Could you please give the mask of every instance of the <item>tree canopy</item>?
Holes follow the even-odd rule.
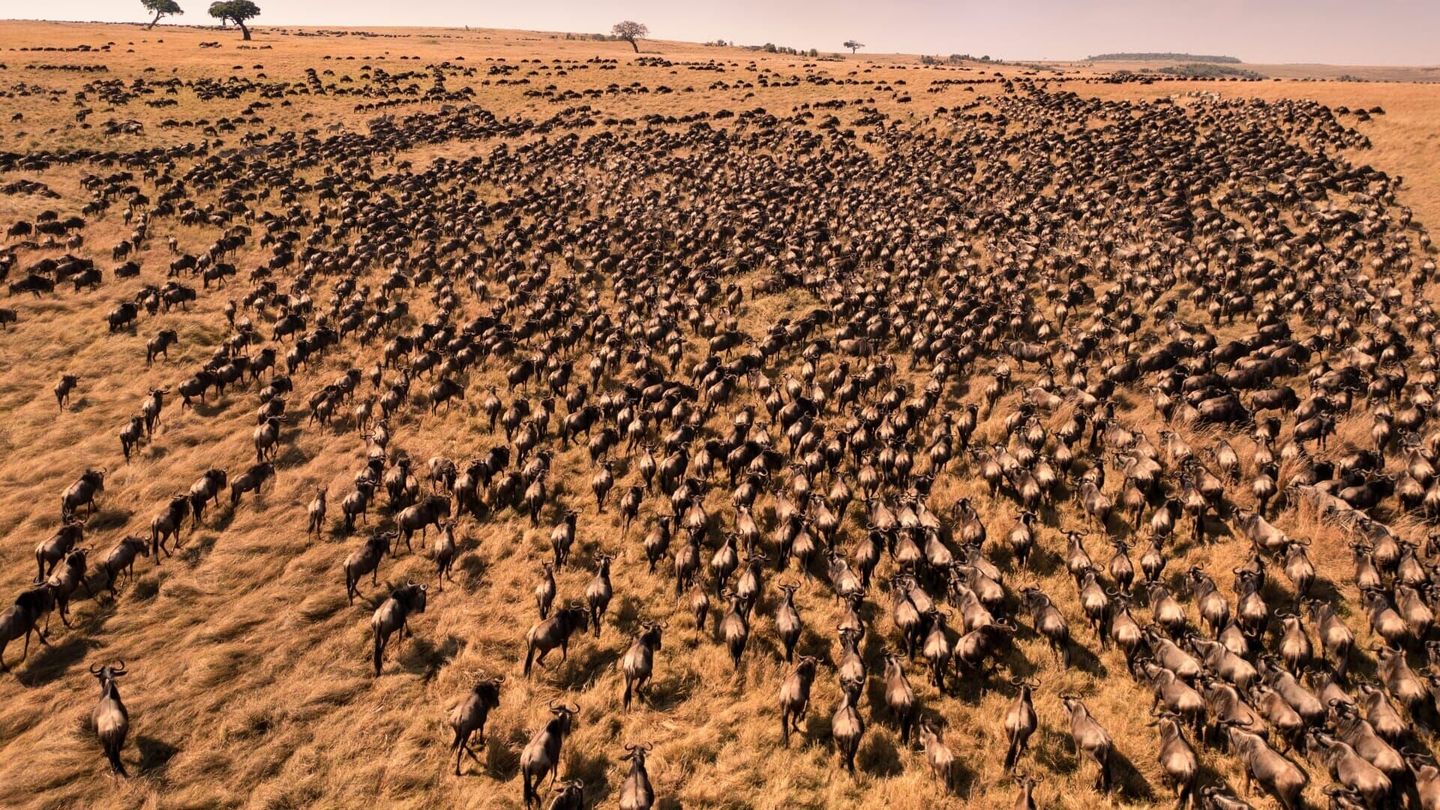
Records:
[[[638,54],[638,47],[637,40],[648,34],[648,27],[642,23],[631,21],[622,21],[612,26],[612,35],[630,43]]]
[[[167,17],[173,14],[183,14],[184,10],[176,0],[140,0],[140,4],[149,12],[156,14],[150,21],[150,25],[145,26],[145,30],[153,29],[160,20],[160,17]]]
[[[864,44],[852,39],[843,43],[842,47],[845,47],[849,49],[854,53],[865,46]]]
[[[183,10],[175,0],[141,0],[144,7],[155,15],[147,26],[147,30],[152,29],[162,17],[183,14]]]
[[[234,22],[242,31],[243,39],[251,40],[251,30],[245,25],[246,21],[259,16],[261,12],[260,8],[250,0],[218,0],[210,5],[208,12],[210,16],[221,20],[222,25],[228,21]]]

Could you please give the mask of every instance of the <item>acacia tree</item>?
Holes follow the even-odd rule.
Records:
[[[642,23],[631,21],[623,21],[612,26],[612,35],[630,43],[635,52],[639,52],[637,40],[648,34],[648,27]]]
[[[852,39],[844,42],[842,46],[850,49],[853,55],[860,48],[866,47],[864,44]]]
[[[227,21],[233,22],[241,29],[244,40],[251,40],[251,32],[245,22],[256,17],[261,13],[260,8],[250,0],[218,0],[209,7],[209,15],[220,20],[223,27]]]
[[[147,26],[147,30],[152,29],[162,17],[183,14],[183,10],[175,0],[142,0],[142,4],[148,11],[153,13],[154,17]]]

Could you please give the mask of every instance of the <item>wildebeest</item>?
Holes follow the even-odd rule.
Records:
[[[151,364],[156,356],[164,356],[168,361],[168,349],[178,343],[178,333],[172,329],[167,329],[161,331],[148,341],[146,349],[147,365]]]
[[[550,651],[558,647],[561,651],[563,662],[568,656],[568,646],[570,638],[575,632],[584,632],[588,629],[589,613],[586,607],[575,604],[569,604],[555,611],[550,617],[539,622],[530,629],[526,635],[527,650],[524,662],[524,674],[529,677],[533,663],[543,664],[545,657]]]
[[[59,409],[63,411],[69,399],[71,393],[78,384],[78,376],[67,374],[62,376],[54,388],[54,394],[56,398]]]
[[[808,710],[810,693],[819,661],[816,657],[802,655],[792,670],[782,683],[780,691],[780,714],[782,737],[782,744],[788,747],[791,730],[800,730],[799,724],[804,718]]]
[[[212,468],[205,471],[190,487],[188,493],[190,508],[194,526],[199,526],[203,519],[203,515],[208,504],[212,502],[218,506],[220,493],[228,485],[228,475],[225,470],[218,468]]]
[[[8,671],[9,667],[4,663],[4,652],[10,641],[24,637],[24,646],[20,660],[24,661],[28,654],[29,637],[33,632],[42,646],[49,646],[45,632],[40,626],[40,620],[47,616],[54,606],[54,593],[46,584],[22,592],[4,614],[0,614],[0,671]]]
[[[431,495],[419,503],[411,505],[396,513],[395,522],[406,545],[407,551],[411,551],[411,539],[415,531],[421,531],[423,540],[430,526],[439,526],[442,520],[451,517],[451,501],[447,496]]]
[[[1096,764],[1098,771],[1095,785],[1099,791],[1108,792],[1112,787],[1113,767],[1111,760],[1114,744],[1111,736],[1090,714],[1084,703],[1077,698],[1063,695],[1062,703],[1069,716],[1073,741],[1078,753],[1082,753]]]
[[[500,688],[505,679],[501,676],[478,681],[469,693],[451,712],[449,722],[456,735],[451,745],[455,753],[455,774],[459,777],[462,755],[468,755],[479,764],[479,759],[469,746],[472,736],[478,734],[478,744],[482,746],[486,743],[484,731],[489,712],[500,705]]]
[[[93,513],[94,507],[99,494],[103,493],[106,473],[103,469],[88,469],[61,494],[61,519],[68,519],[80,506],[85,506],[87,516]]]
[[[116,594],[119,577],[122,572],[133,579],[134,563],[137,556],[148,557],[150,553],[147,541],[143,537],[127,536],[117,542],[105,559],[103,567],[107,575],[107,586],[113,598]]]
[[[128,672],[122,659],[117,665],[107,665],[98,668],[92,665],[89,670],[99,681],[101,689],[100,699],[92,713],[92,723],[113,772],[123,777],[129,777],[120,756],[129,731],[129,714],[118,693],[117,680]]]
[[[274,476],[275,472],[273,465],[269,462],[261,462],[251,466],[244,472],[235,478],[230,485],[231,496],[230,503],[232,508],[238,505],[243,494],[247,492],[259,493],[265,481]]]
[[[521,753],[519,765],[522,777],[523,800],[527,808],[539,802],[538,790],[548,772],[553,781],[558,780],[562,749],[565,740],[573,730],[575,719],[579,709],[552,703],[549,708],[552,718],[538,731],[534,734]]]
[[[83,588],[89,596],[93,596],[87,577],[87,563],[86,552],[82,549],[76,549],[68,554],[63,562],[46,581],[45,585],[50,591],[63,623],[68,627],[68,608],[70,599],[77,589]]]
[[[621,810],[651,810],[655,802],[655,792],[651,784],[646,765],[646,759],[651,749],[650,745],[628,745],[624,745],[627,753],[620,758],[630,761],[630,768],[621,786],[619,804]]]
[[[408,628],[408,619],[412,613],[424,613],[426,606],[426,594],[427,586],[408,583],[404,586],[396,589],[390,595],[376,610],[372,617],[371,625],[373,633],[373,663],[376,677],[380,675],[383,655],[391,635],[399,632],[397,643],[403,640],[410,632]]]
[[[357,582],[367,573],[372,575],[372,585],[378,585],[378,569],[380,561],[385,554],[390,553],[393,541],[398,537],[395,532],[376,532],[358,549],[351,553],[344,561],[343,568],[346,579],[347,600],[352,605],[355,597],[360,595]]]
[[[84,540],[84,525],[82,521],[71,519],[65,521],[51,536],[36,547],[35,554],[37,565],[37,574],[33,583],[40,584],[53,571],[54,567]]]
[[[629,709],[633,695],[641,694],[653,674],[655,652],[661,648],[663,624],[654,621],[641,623],[642,631],[636,635],[633,642],[622,659],[621,667],[625,680],[625,686],[622,702],[625,709]]]

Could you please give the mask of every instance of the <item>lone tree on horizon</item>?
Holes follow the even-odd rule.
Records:
[[[861,48],[865,47],[864,43],[859,42],[853,39],[845,41],[842,46],[850,49],[853,55]]]
[[[612,35],[630,43],[635,52],[639,52],[637,40],[648,35],[648,27],[642,23],[631,21],[622,21],[612,27]]]
[[[246,21],[257,17],[261,12],[260,8],[250,0],[218,0],[210,5],[208,12],[210,16],[221,20],[222,28],[227,21],[233,21],[242,32],[243,39],[247,41],[251,40],[251,30],[245,25]]]
[[[179,15],[185,13],[175,0],[142,0],[142,5],[150,12],[154,13],[154,17],[147,26],[146,30],[153,29],[160,19],[166,16]]]

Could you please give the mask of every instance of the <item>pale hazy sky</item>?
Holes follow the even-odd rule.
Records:
[[[691,0],[480,0],[255,0],[264,9],[258,24],[357,25],[444,25],[589,32],[604,31],[621,18],[645,22],[656,38],[702,41],[720,38],[744,44],[775,44],[836,51],[848,37],[862,40],[870,52],[966,53],[1016,59],[1071,59],[1110,51],[1176,51],[1233,55],[1252,62],[1323,62],[1335,64],[1440,64],[1440,0],[889,0],[885,2],[798,0],[725,0],[700,4]],[[124,21],[144,18],[140,0],[0,0],[0,17],[44,17],[48,19]],[[209,0],[178,0],[188,13],[177,22],[204,23]]]

